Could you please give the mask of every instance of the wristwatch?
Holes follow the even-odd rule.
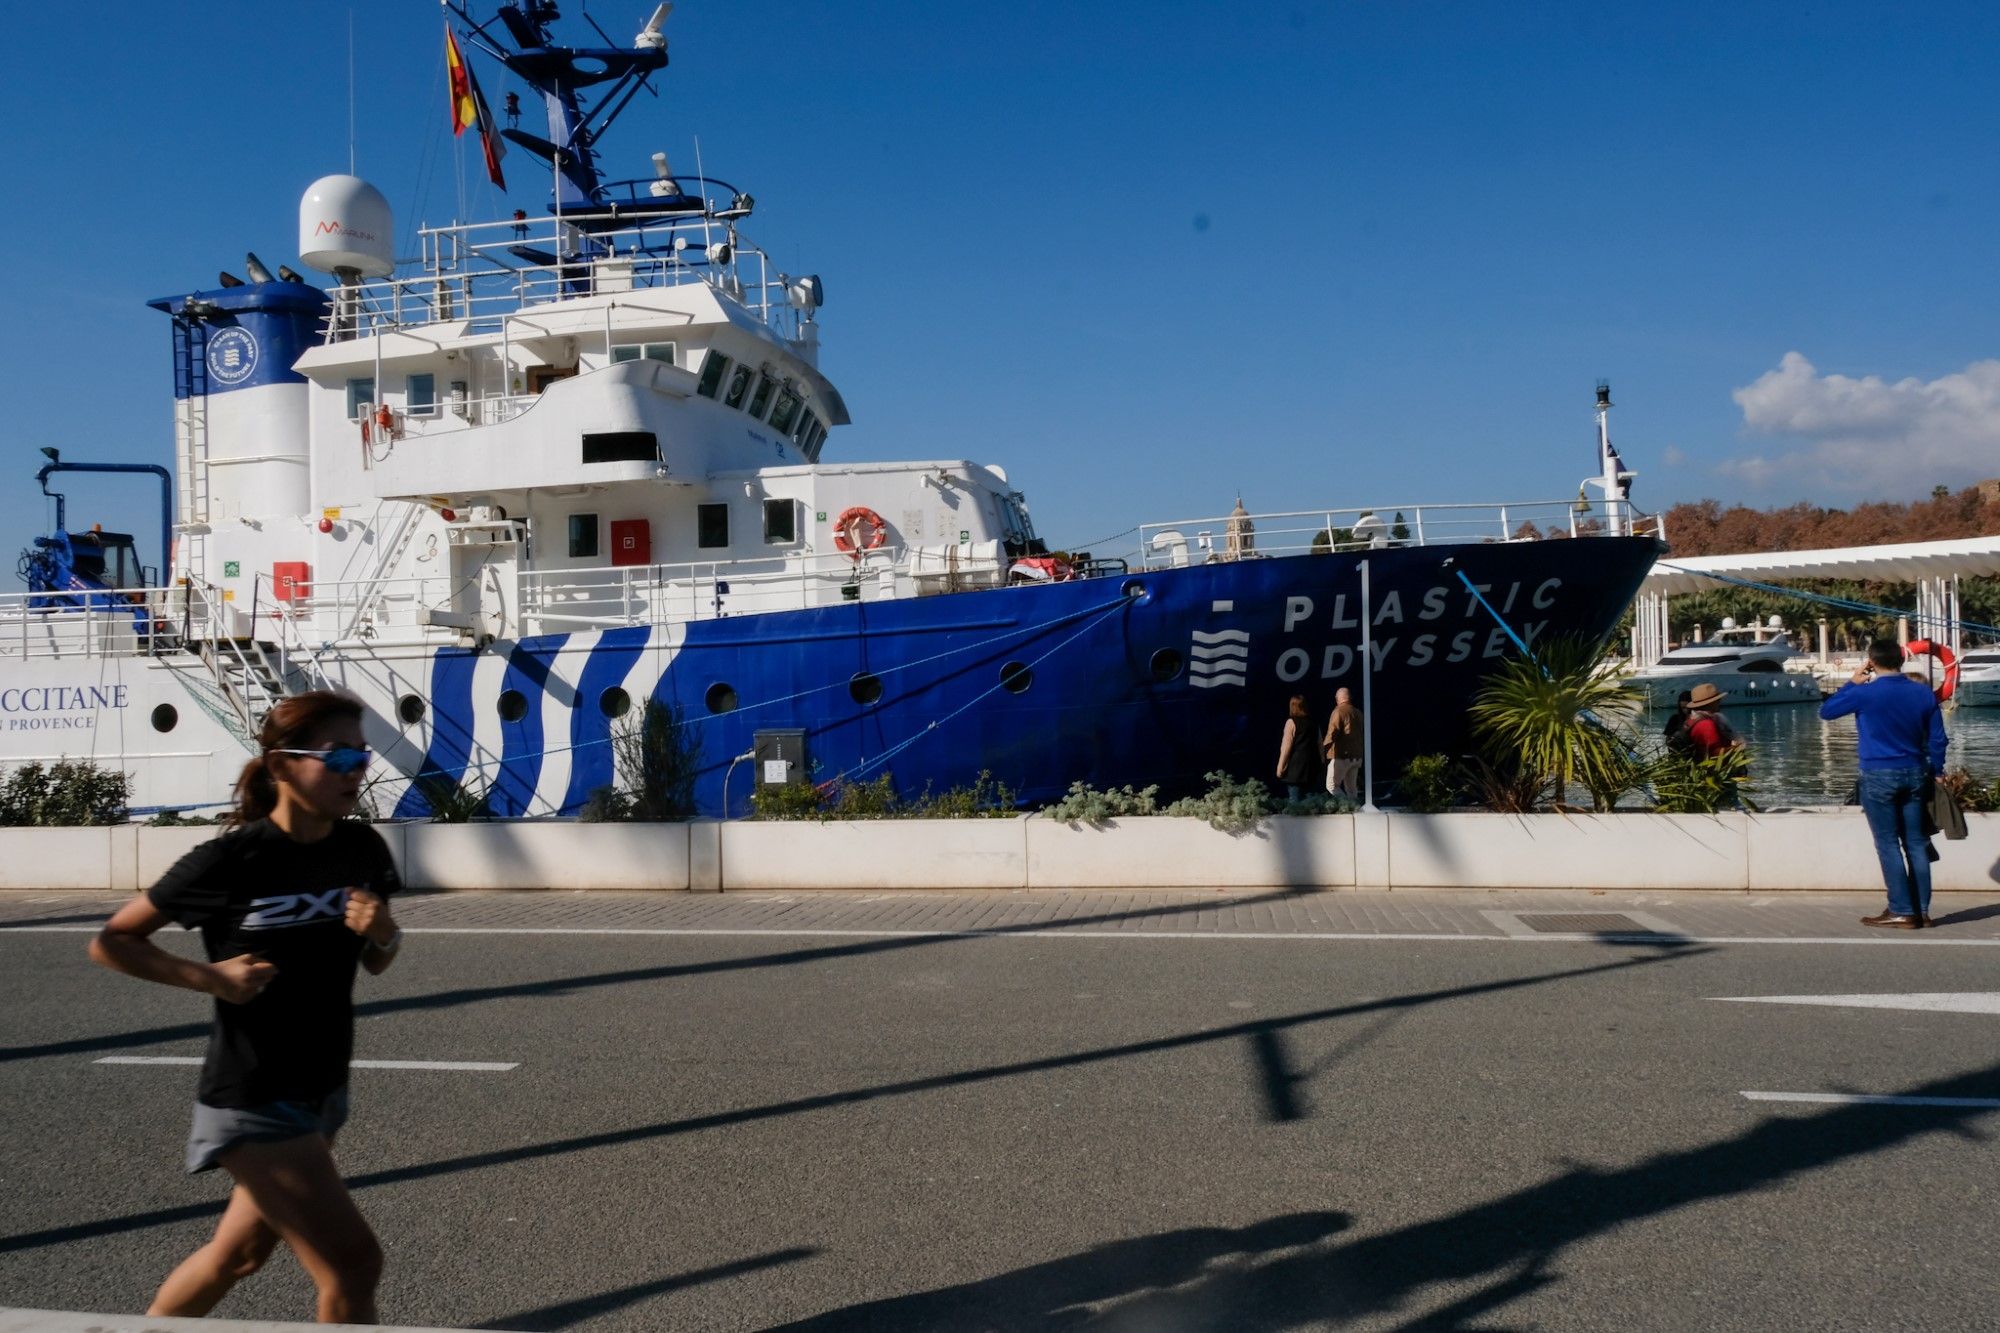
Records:
[[[386,944],[379,944],[370,938],[368,942],[369,947],[381,953],[394,953],[399,949],[404,933],[399,925],[394,931]]]

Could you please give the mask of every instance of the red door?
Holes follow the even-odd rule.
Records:
[[[613,520],[610,525],[611,535],[611,562],[613,566],[650,565],[651,561],[650,527],[649,519]]]

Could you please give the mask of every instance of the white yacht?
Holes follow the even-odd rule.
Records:
[[[1681,693],[1707,681],[1725,695],[1727,705],[1817,703],[1824,693],[1816,677],[1808,671],[1788,669],[1787,662],[1801,653],[1778,616],[1772,616],[1767,624],[1741,627],[1727,617],[1713,638],[1672,649],[1654,664],[1634,672],[1631,682],[1653,707],[1671,707]]]
[[[1969,648],[1959,656],[1957,683],[1953,698],[1958,705],[1970,707],[2000,707],[2000,642]]]

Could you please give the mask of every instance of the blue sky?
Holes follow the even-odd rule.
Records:
[[[828,443],[828,458],[967,458],[1004,465],[1056,545],[1077,545],[1141,522],[1221,513],[1240,491],[1251,509],[1564,497],[1591,466],[1593,381],[1614,383],[1614,432],[1645,508],[1708,495],[1758,504],[1910,497],[2000,473],[2000,280],[1991,256],[2000,198],[1991,142],[2000,11],[1989,5],[1694,5],[882,3],[684,0],[667,24],[673,58],[657,100],[640,97],[606,146],[612,176],[644,175],[654,149],[731,181],[758,196],[750,238],[826,284],[823,362],[856,419]],[[312,5],[218,2],[140,7],[47,6],[15,18],[0,69],[11,104],[5,355],[18,384],[0,512],[16,546],[46,523],[29,477],[49,442],[77,460],[171,462],[168,332],[146,298],[209,286],[247,250],[295,265],[296,199],[309,180],[348,165],[347,17],[356,33],[358,168],[391,198],[402,231],[458,213],[460,160],[468,215],[546,206],[545,183],[517,149],[503,200],[445,128],[440,11],[425,0]],[[151,482],[69,478],[73,522],[152,529]],[[593,0],[587,10],[622,43],[652,6]],[[490,101],[509,84],[475,55]]]

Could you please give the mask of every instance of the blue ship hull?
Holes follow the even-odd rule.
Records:
[[[887,774],[904,797],[971,784],[983,770],[1030,803],[1056,798],[1078,779],[1099,787],[1158,784],[1165,798],[1203,789],[1208,771],[1271,779],[1289,696],[1302,693],[1322,720],[1341,685],[1361,696],[1360,568],[1367,559],[1372,594],[1373,726],[1378,773],[1393,776],[1414,754],[1465,751],[1466,707],[1486,672],[1516,650],[1502,625],[1466,591],[1459,570],[1481,587],[1496,613],[1532,644],[1563,635],[1605,636],[1615,625],[1660,550],[1653,538],[1449,545],[1246,560],[1060,583],[862,603],[526,640],[481,651],[442,650],[430,660],[431,731],[420,768],[459,780],[478,751],[494,814],[579,813],[592,790],[613,783],[612,720],[594,701],[629,678],[644,653],[665,659],[650,695],[678,709],[701,748],[696,800],[703,815],[745,814],[754,782],[751,764],[736,764],[762,730],[802,729],[812,782]],[[495,651],[507,657],[501,689],[520,696],[497,747],[473,743],[475,707],[474,670]],[[543,766],[555,751],[567,753],[567,777],[555,784]],[[424,797],[412,786],[395,813],[426,814]]]

